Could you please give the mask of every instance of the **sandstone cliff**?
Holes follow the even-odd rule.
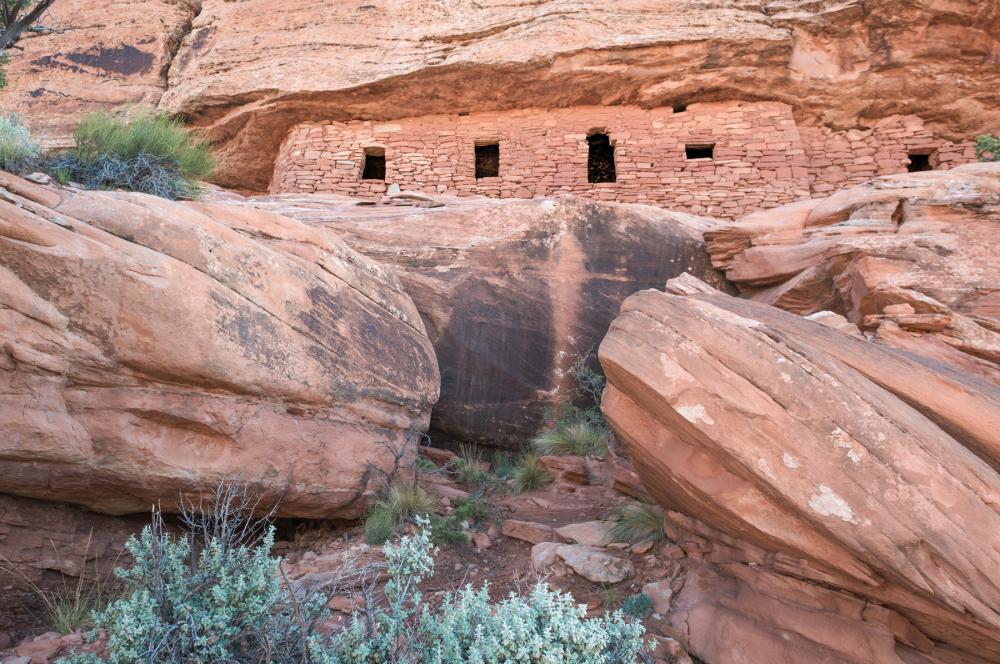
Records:
[[[389,119],[407,116],[516,108],[629,103],[649,107],[733,99],[783,101],[793,106],[801,122],[843,128],[862,126],[898,113],[918,114],[947,138],[964,139],[1000,125],[998,63],[1000,51],[1000,8],[992,2],[917,0],[820,0],[813,2],[746,0],[655,2],[647,1],[548,0],[532,3],[425,0],[316,3],[298,0],[283,4],[280,12],[263,0],[207,0],[190,4],[61,0],[53,11],[65,32],[32,39],[11,69],[12,89],[0,95],[5,109],[25,111],[50,144],[64,143],[78,110],[144,100],[184,114],[208,130],[223,156],[218,181],[224,185],[265,190],[278,148],[292,126],[304,120]]]

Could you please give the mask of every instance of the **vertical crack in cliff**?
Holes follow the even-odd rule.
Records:
[[[168,54],[161,71],[162,86],[163,94],[168,90],[170,83],[170,75],[171,69],[184,42],[193,30],[194,22],[200,15],[204,6],[203,0],[182,0],[180,4],[190,11],[190,16],[171,37],[168,46]]]

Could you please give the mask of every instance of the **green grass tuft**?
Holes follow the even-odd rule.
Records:
[[[611,518],[615,523],[608,534],[612,542],[634,544],[661,541],[665,537],[663,525],[664,515],[660,507],[646,503],[628,502],[619,506]]]
[[[365,531],[366,541],[370,544],[383,544],[392,538],[399,526],[417,516],[423,516],[433,513],[434,501],[422,488],[414,485],[400,485],[392,488],[387,496],[374,505],[370,510],[365,521]]]
[[[495,476],[502,481],[506,481],[511,478],[517,466],[517,460],[511,452],[504,450],[500,450],[494,453],[492,464],[492,470]]]
[[[582,418],[566,423],[557,423],[555,427],[542,432],[532,440],[532,446],[540,455],[552,455],[563,456],[570,455],[603,457],[607,450],[607,430]]]
[[[521,458],[512,476],[512,484],[515,491],[522,492],[541,489],[551,483],[552,478],[536,454],[526,453]]]
[[[75,130],[76,147],[44,160],[43,168],[62,183],[74,181],[89,189],[116,189],[148,193],[170,199],[198,197],[201,193],[200,180],[210,175],[216,164],[206,142],[200,140],[178,120],[170,116],[146,111],[134,111],[128,114],[93,113],[84,117]]]

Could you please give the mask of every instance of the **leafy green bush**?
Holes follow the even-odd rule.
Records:
[[[438,467],[429,458],[422,456],[418,456],[414,461],[414,466],[415,470],[426,473],[438,473]]]
[[[429,515],[433,511],[434,505],[433,500],[423,489],[415,485],[408,484],[392,487],[387,496],[375,504],[369,512],[365,522],[365,531],[367,543],[375,545],[383,544],[392,537],[401,525],[417,516]]]
[[[975,147],[976,157],[983,161],[1000,161],[1000,136],[994,136],[986,134],[976,137]]]
[[[541,489],[551,483],[552,478],[536,454],[525,453],[520,460],[512,475],[512,484],[516,492],[523,492]]]
[[[0,113],[0,169],[17,174],[26,172],[36,165],[40,153],[39,148],[31,141],[30,132],[22,123],[18,115]]]
[[[664,515],[662,509],[657,506],[646,503],[628,502],[619,506],[612,517],[614,524],[609,533],[609,537],[613,542],[634,544],[664,540]]]
[[[621,607],[622,612],[638,620],[641,620],[651,613],[653,609],[653,605],[651,597],[645,593],[639,593],[626,598]]]
[[[74,132],[76,147],[52,159],[46,169],[51,173],[60,174],[59,179],[71,179],[90,189],[122,189],[148,193],[166,198],[196,197],[200,191],[199,181],[212,173],[215,163],[206,143],[198,140],[180,121],[167,115],[138,111],[128,115],[114,115],[104,112],[91,113],[81,121]]]

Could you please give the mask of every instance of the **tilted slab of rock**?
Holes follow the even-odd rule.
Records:
[[[947,171],[934,171],[883,177],[825,198],[804,201],[749,215],[736,223],[705,232],[713,262],[752,299],[803,315],[831,309],[863,328],[874,329],[889,323],[913,337],[931,336],[935,344],[949,344],[969,357],[952,362],[979,373],[989,374],[988,364],[1000,361],[1000,223],[1000,163],[969,164]],[[883,340],[910,348],[903,335],[886,334]],[[949,354],[935,353],[944,360]]]
[[[715,221],[646,206],[591,202],[570,196],[530,200],[503,200],[403,194],[382,204],[361,204],[353,198],[322,195],[283,195],[245,199],[219,194],[220,201],[263,208],[334,230],[354,249],[380,262],[397,266],[400,279],[422,316],[438,357],[442,379],[441,398],[433,410],[432,429],[460,441],[519,446],[539,429],[546,408],[557,404],[574,384],[567,373],[578,356],[597,346],[624,299],[637,290],[657,286],[686,271],[719,287],[723,282],[711,266],[700,234]]]
[[[169,112],[180,112],[208,130],[221,155],[219,183],[265,191],[279,146],[292,125],[307,120],[379,119],[473,111],[626,103],[649,107],[737,99],[764,99],[789,103],[803,121],[845,129],[903,112],[918,114],[953,140],[995,129],[1000,119],[1000,73],[995,63],[1000,41],[1000,14],[994,2],[910,0],[745,1],[549,0],[468,3],[457,0],[367,0],[361,3],[288,0],[277,13],[267,0],[203,0],[179,3],[61,0],[52,7],[60,33],[25,40],[26,55],[15,54],[10,72],[12,88],[0,96],[3,108],[28,111],[48,143],[67,143],[80,108],[146,100]]]
[[[81,192],[42,187],[2,174],[0,206],[0,492],[80,503],[107,514],[146,511],[154,501],[171,510],[181,492],[210,490],[224,477],[253,483],[266,501],[281,499],[281,514],[304,516],[348,516],[360,513],[372,464],[388,469],[397,448],[426,428],[439,385],[435,356],[416,310],[391,271],[353,252],[330,232],[259,210],[183,204],[138,194]]]
[[[602,407],[616,434],[625,445],[647,488],[659,503],[697,518],[725,534],[756,546],[763,554],[757,562],[772,569],[881,602],[901,613],[928,637],[983,656],[1000,657],[1000,475],[1000,389],[929,359],[925,365],[908,355],[773,308],[720,294],[681,296],[646,290],[628,298],[599,350],[608,381]]]

